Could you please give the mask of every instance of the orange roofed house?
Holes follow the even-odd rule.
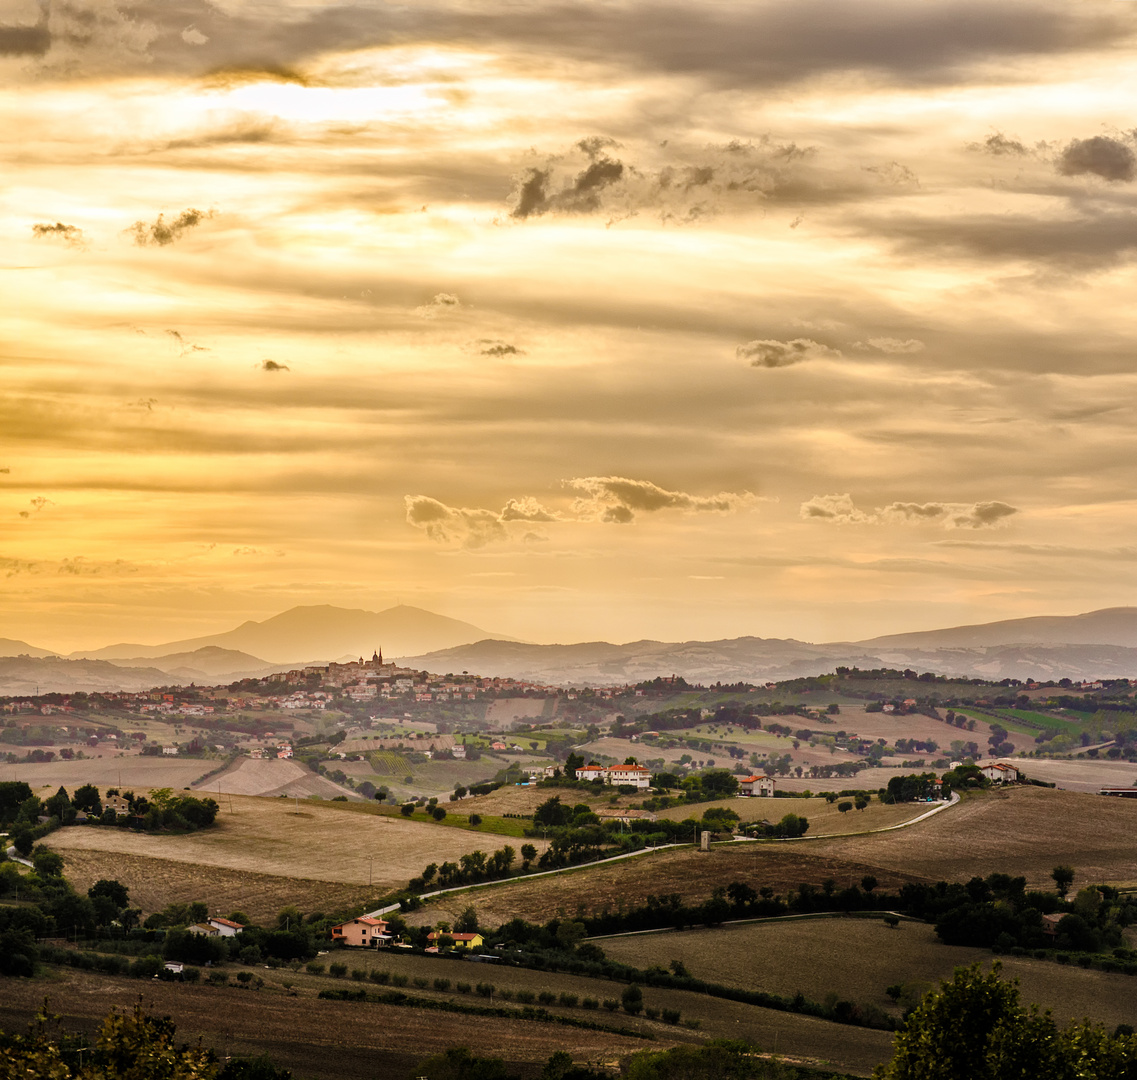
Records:
[[[481,933],[452,933],[444,935],[434,931],[427,936],[432,946],[437,946],[439,939],[445,935],[453,940],[455,948],[481,948],[484,942]]]
[[[392,936],[387,933],[387,921],[366,915],[332,927],[332,941],[355,947],[376,947],[389,945]]]

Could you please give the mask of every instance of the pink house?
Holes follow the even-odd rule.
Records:
[[[387,921],[366,915],[332,927],[332,940],[352,947],[376,947],[389,945],[392,936],[387,933]]]

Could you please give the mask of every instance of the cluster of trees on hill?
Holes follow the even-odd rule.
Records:
[[[121,794],[127,805],[125,813],[104,806],[99,790],[94,784],[87,784],[77,788],[71,797],[62,785],[50,798],[41,799],[22,781],[0,782],[0,825],[9,829],[12,844],[22,856],[28,857],[36,841],[57,828],[80,823],[117,826],[136,830],[190,832],[213,825],[219,808],[214,799],[175,794],[171,788],[153,790],[148,798],[129,792]],[[121,793],[112,787],[105,792],[108,799]]]
[[[984,878],[975,877],[965,884],[942,882],[933,887],[912,885],[901,888],[900,901],[908,912],[935,924],[936,933],[946,944],[993,948],[1001,951],[1055,949],[1069,952],[1094,953],[1112,949],[1123,970],[1137,974],[1137,953],[1124,947],[1123,929],[1137,922],[1137,901],[1104,884],[1083,887],[1069,904],[1062,901],[1074,874],[1067,866],[1055,867],[1056,892],[1027,890],[1025,878],[996,873]],[[1057,915],[1061,918],[1047,920],[1043,917]]]

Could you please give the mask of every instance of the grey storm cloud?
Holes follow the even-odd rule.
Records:
[[[1137,158],[1131,148],[1119,140],[1105,136],[1094,136],[1089,138],[1072,140],[1062,151],[1057,162],[1057,169],[1064,176],[1074,176],[1088,174],[1096,175],[1108,181],[1117,182],[1132,181],[1137,173]]]
[[[800,505],[800,516],[806,521],[819,521],[842,525],[874,525],[935,523],[946,529],[961,528],[981,529],[997,526],[1007,518],[1019,512],[1017,508],[998,501],[967,504],[935,502],[922,503],[898,501],[870,511],[859,509],[849,493],[816,496]]]
[[[298,6],[215,4],[207,0],[98,6],[91,0],[75,0],[44,11],[36,24],[0,26],[0,51],[52,61],[55,52],[70,49],[79,61],[62,70],[76,78],[112,66],[129,73],[176,71],[202,75],[220,69],[293,68],[330,53],[388,45],[441,42],[545,54],[651,72],[694,74],[724,85],[774,87],[828,74],[864,72],[892,81],[927,84],[961,81],[975,66],[1122,45],[1133,31],[1134,20],[1126,5],[1079,5],[1057,0],[931,0],[918,4],[897,0],[773,0],[734,4],[710,1],[696,5],[670,0],[608,4],[571,0],[528,6],[441,2],[397,6],[373,0]]]
[[[771,369],[788,367],[808,360],[819,359],[837,359],[842,356],[839,351],[805,338],[800,338],[787,341],[768,339],[754,340],[737,347],[736,352],[738,358],[747,361],[751,366]]]
[[[167,221],[163,213],[152,223],[137,221],[130,229],[137,245],[142,247],[155,246],[168,246],[179,240],[189,230],[196,227],[203,221],[213,216],[213,211],[203,212],[192,207],[181,212],[172,220]]]
[[[667,490],[649,481],[610,476],[606,477],[579,477],[565,482],[568,486],[585,494],[573,502],[573,511],[582,518],[597,519],[608,523],[625,524],[632,522],[638,512],[652,513],[666,509],[676,509],[688,512],[708,512],[729,513],[737,511],[752,501],[753,497],[750,493],[721,492],[712,496],[696,496],[684,492]]]
[[[83,230],[79,227],[65,224],[61,222],[54,223],[41,223],[33,224],[32,229],[33,235],[38,238],[51,238],[60,239],[70,246],[81,247],[84,242]]]

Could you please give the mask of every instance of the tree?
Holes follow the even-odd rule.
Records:
[[[895,1038],[893,1060],[875,1070],[873,1080],[1022,1080],[1045,1077],[1109,1078],[1131,1076],[1137,1068],[1137,1038],[1127,1034],[1108,1035],[1102,1027],[1076,1023],[1060,1031],[1048,1013],[1040,1014],[1036,1006],[1020,1006],[1018,984],[1002,981],[998,962],[984,975],[979,964],[957,969],[952,982],[944,982],[915,1008]]]
[[[406,817],[411,817],[415,811],[415,805],[413,802],[403,803],[400,809],[401,814]]]
[[[843,815],[853,809],[853,803],[850,801],[842,801],[837,804],[838,809]]]
[[[638,984],[633,983],[626,987],[621,996],[621,1003],[624,1011],[631,1015],[636,1015],[642,1011],[643,1007],[643,995],[642,990]]]
[[[72,800],[72,804],[77,811],[83,811],[95,816],[102,815],[102,805],[98,787],[93,784],[86,784],[77,789]]]
[[[529,863],[537,858],[537,851],[534,845],[530,843],[521,845],[520,851],[523,861],[523,868],[527,868]]]
[[[461,914],[455,922],[455,932],[460,933],[477,933],[479,929],[478,917],[476,911],[473,906],[468,906]]]
[[[159,1019],[143,1013],[139,1004],[130,1013],[113,1011],[105,1018],[93,1049],[85,1056],[76,1056],[63,1039],[49,1032],[48,1022],[58,1020],[41,1011],[26,1036],[2,1036],[6,1048],[0,1062],[0,1080],[14,1080],[18,1077],[40,1077],[55,1080],[103,1080],[109,1076],[120,1080],[214,1080],[220,1068],[211,1052],[203,1047],[178,1046],[174,1040],[176,1027],[168,1018]]]
[[[861,878],[861,887],[865,893],[870,893],[878,886],[878,880],[874,875],[866,874]]]
[[[38,845],[33,849],[32,860],[36,873],[42,877],[61,877],[63,872],[63,860],[61,856],[42,845]]]
[[[1051,873],[1051,877],[1055,882],[1058,895],[1064,898],[1068,893],[1070,887],[1074,881],[1075,873],[1074,869],[1067,865],[1061,864],[1054,867]]]

